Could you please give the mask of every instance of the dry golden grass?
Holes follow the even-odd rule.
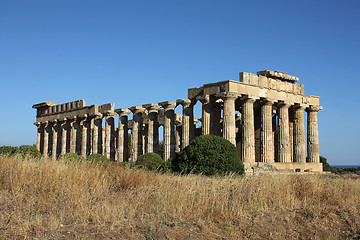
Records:
[[[22,160],[16,157],[2,157],[0,159],[0,239],[180,239],[360,239],[360,179],[353,177],[342,178],[323,175],[269,175],[238,177],[211,178],[202,176],[176,176],[168,174],[159,174],[127,169],[114,164],[96,165],[86,163],[66,164],[49,160],[36,161],[31,159]]]

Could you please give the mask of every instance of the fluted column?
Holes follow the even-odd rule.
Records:
[[[86,133],[87,131],[86,138],[86,154],[87,156],[91,154],[92,154],[92,138],[93,122],[93,118],[90,116],[89,115],[84,123],[86,124]]]
[[[242,118],[243,122],[242,131],[242,161],[245,163],[254,163],[255,161],[255,141],[254,120],[254,103],[257,99],[253,97],[243,97],[242,100]]]
[[[53,122],[52,133],[52,152],[51,156],[53,160],[56,160],[57,155],[57,151],[58,129],[58,122],[56,119],[54,123]]]
[[[44,132],[43,137],[44,135],[43,140],[44,138],[43,143],[43,156],[47,157],[48,156],[48,152],[49,138],[49,133],[48,129],[49,125],[49,122],[45,121],[47,122],[43,123],[44,127],[43,128],[43,134]]]
[[[74,118],[69,120],[69,122],[70,130],[69,128],[70,133],[69,131],[70,135],[69,133],[70,139],[70,153],[76,153],[76,130],[75,126],[76,118],[75,116]]]
[[[133,124],[131,134],[131,143],[132,141],[131,148],[131,159],[130,157],[131,162],[135,162],[139,156],[143,154],[142,137],[142,127],[143,123],[142,114],[143,113],[145,109],[139,106],[135,106],[128,109],[133,113]]]
[[[37,137],[36,144],[36,148],[40,153],[41,139],[41,124],[40,122],[37,122],[33,124],[36,125],[37,129]]]
[[[116,115],[116,113],[114,112],[109,112],[105,114],[106,119],[105,120],[105,155],[108,159],[113,160],[115,159],[115,144],[114,133],[115,129],[114,122],[114,118]]]
[[[210,96],[211,113],[210,116],[211,120],[210,121],[210,134],[221,136],[221,126],[220,122],[221,118],[221,102],[220,104],[217,100],[219,99],[215,96]]]
[[[117,160],[119,162],[123,162],[128,161],[128,115],[129,115],[131,111],[129,109],[125,108],[119,108],[121,109],[116,109],[115,111],[119,116],[118,130],[117,145],[117,155],[118,153]]]
[[[174,158],[175,156],[175,121],[174,110],[176,106],[176,103],[171,101],[165,101],[167,102],[162,102],[158,104],[164,108],[164,124],[163,128],[164,132],[163,136],[164,140],[164,154],[163,158],[166,162],[169,158]]]
[[[220,93],[216,96],[220,98],[224,101],[223,118],[223,138],[227,139],[228,140],[233,144],[236,146],[236,131],[235,110],[235,101],[238,97],[238,95],[230,92],[231,93]]]
[[[181,114],[175,114],[175,129],[176,133],[175,143],[175,151],[176,153],[180,152],[181,148],[182,129],[182,118]]]
[[[281,102],[277,104],[278,110],[278,116],[279,142],[278,146],[279,162],[281,162],[286,163],[291,162],[291,156],[289,128],[289,109],[290,105],[284,102]]]
[[[93,116],[94,117],[93,136],[93,154],[102,154],[102,116],[103,118],[102,114],[98,113]]]
[[[293,107],[294,113],[293,117],[294,121],[293,135],[294,149],[294,162],[300,162],[305,163],[306,161],[306,151],[305,134],[304,113],[305,107],[300,105],[296,105]]]
[[[62,155],[66,154],[66,126],[67,120],[66,118],[64,119],[63,120],[60,125],[61,129],[61,150],[60,155]]]
[[[203,96],[198,96],[197,99],[198,100],[202,103],[202,135],[206,135],[210,134],[210,129],[211,115],[211,111],[210,96],[208,95],[201,95]]]
[[[190,99],[179,99],[175,102],[178,104],[181,104],[183,108],[182,123],[182,134],[181,149],[183,149],[190,144],[190,126],[191,121],[193,122],[193,107]],[[191,124],[194,125],[193,123]],[[191,118],[192,116],[192,120]]]
[[[160,106],[156,104],[146,104],[142,106],[147,109],[148,113],[148,120],[147,129],[146,142],[147,146],[145,151],[150,152],[158,153],[159,151],[159,132],[158,113],[159,109],[160,111]]]
[[[87,137],[87,130],[86,121],[87,115],[83,115],[79,122],[79,126],[81,130],[81,156],[86,157],[86,153]]]
[[[311,107],[306,108],[307,114],[307,142],[308,160],[309,162],[318,163],[320,162],[319,147],[319,142],[318,125],[317,112],[323,108],[320,106],[309,106]]]
[[[266,99],[265,99],[261,101],[261,153],[260,162],[268,162],[270,163],[274,162],[275,156],[274,149],[274,142],[272,124],[272,106],[274,102]]]

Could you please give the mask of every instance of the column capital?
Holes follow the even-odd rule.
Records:
[[[192,103],[193,102],[189,99],[177,99],[176,102],[177,105],[181,105],[185,108],[190,107]]]
[[[143,113],[145,110],[145,108],[138,106],[132,106],[134,107],[130,107],[129,110],[134,114]]]
[[[250,95],[242,95],[240,99],[242,102],[247,103],[254,103],[256,100],[261,99],[259,97]]]
[[[210,102],[210,96],[208,95],[199,95],[201,96],[197,96],[196,99],[198,100],[203,104],[209,104]]]
[[[267,98],[260,98],[260,104],[265,105],[274,105],[275,101],[275,100]]]
[[[221,92],[217,94],[216,93],[216,97],[223,99],[221,100],[230,99],[234,99],[234,100],[240,97],[242,95],[234,92]]]
[[[102,117],[104,116],[100,113],[95,113],[90,116],[94,118],[94,120],[95,120],[104,118]]]
[[[305,110],[307,106],[304,104],[299,103],[295,103],[295,104],[291,106],[291,109],[295,110],[299,110],[304,111]]]
[[[315,105],[311,105],[305,109],[307,112],[317,112],[323,109],[323,108],[324,107]]]
[[[277,106],[275,107],[282,108],[288,108],[292,105],[290,103],[283,101],[278,101],[275,105]]]
[[[159,111],[161,107],[157,104],[145,104],[143,105],[142,106],[142,107],[147,109],[148,113],[157,112]]]
[[[39,122],[35,122],[34,125],[38,127],[42,124]]]
[[[165,102],[161,102],[158,104],[166,110],[164,111],[170,110],[174,110],[176,106],[176,102],[170,101],[163,101]]]
[[[182,125],[182,114],[175,114],[175,125],[178,126]]]
[[[110,111],[105,112],[104,115],[103,113],[104,117],[108,118],[109,117],[115,117],[117,115],[116,112]]]
[[[123,116],[127,116],[132,112],[127,108],[121,108],[113,110],[121,117]]]

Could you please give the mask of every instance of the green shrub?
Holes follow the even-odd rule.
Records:
[[[159,170],[162,165],[164,162],[163,160],[158,154],[154,153],[146,153],[146,154],[139,156],[135,163],[135,166],[146,169],[151,171],[158,170]]]
[[[6,146],[1,146],[0,149],[0,154],[5,155],[13,155],[19,153],[19,151],[18,147]]]
[[[204,135],[196,138],[185,148],[173,162],[172,169],[183,173],[191,173],[207,175],[223,175],[232,172],[240,175],[244,173],[244,166],[238,155],[236,147],[229,141],[221,137],[213,135]]]
[[[85,160],[85,158],[75,153],[68,153],[64,154],[59,157],[59,161],[66,162],[64,163],[80,162]]]
[[[25,157],[26,156],[32,157],[33,158],[40,159],[41,157],[41,153],[37,150],[35,146],[25,145],[21,145],[18,149],[20,154]]]
[[[320,161],[323,165],[323,171],[327,171],[332,172],[333,170],[333,168],[327,163],[327,159],[325,157],[321,156],[320,157]]]
[[[98,154],[92,154],[87,157],[87,161],[88,160],[93,163],[103,163],[109,161],[109,160],[106,156],[96,153]]]

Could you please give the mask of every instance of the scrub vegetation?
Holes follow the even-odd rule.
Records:
[[[201,175],[177,175],[170,173],[148,172],[107,161],[99,161],[95,164],[90,161],[75,161],[72,165],[65,161],[53,161],[46,158],[38,159],[28,155],[15,154],[11,155],[0,155],[0,239],[227,239],[360,239],[360,180],[358,175],[311,174],[287,174],[246,176],[231,175],[210,177]]]

